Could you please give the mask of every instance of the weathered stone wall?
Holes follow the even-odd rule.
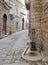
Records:
[[[41,40],[43,44],[45,52],[45,55],[48,55],[48,2],[47,4],[43,6],[43,10],[42,14],[43,12],[41,23]]]
[[[13,3],[14,4],[14,6],[13,5],[11,5],[13,7],[10,12],[11,14],[13,14],[15,18],[14,20],[17,23],[18,22],[18,30],[17,30],[16,26],[14,25],[14,23],[12,24],[14,28],[13,29],[15,29],[16,28],[16,30],[15,31],[21,31],[22,30],[22,18],[24,18],[24,23],[25,23],[24,29],[26,29],[26,23],[25,23],[27,19],[26,15],[27,16],[27,12],[25,7],[25,3],[24,2],[25,0],[23,1],[22,0],[11,0],[11,3],[10,4]],[[13,32],[14,32],[14,31]]]
[[[0,37],[1,39],[3,32],[2,34],[3,26],[2,28],[3,22],[2,12],[3,10],[3,6],[0,2]]]
[[[10,30],[12,33],[16,32],[16,22],[17,20],[15,16],[13,20],[10,20],[11,24],[11,26]]]
[[[28,11],[30,11],[29,15],[30,19],[29,24],[29,30],[31,30],[30,34],[31,40],[32,38],[32,29],[34,28],[36,32],[36,41],[37,45],[40,49],[41,46],[43,51],[44,49],[45,55],[47,55],[48,57],[48,3],[43,1],[44,0],[30,0],[30,8],[32,8]]]
[[[0,38],[2,38],[5,34],[3,32],[3,20],[4,12],[7,16],[6,27],[6,34],[9,34],[10,24],[9,25],[10,20],[9,15],[9,7],[6,5],[5,5],[3,1],[0,1]]]
[[[9,34],[10,28],[10,20],[9,13],[9,9],[7,7],[3,7],[3,14],[4,16],[4,12],[7,16],[6,27],[6,34]]]
[[[30,10],[31,14],[31,32],[33,28],[35,29],[36,33],[36,42],[38,46],[41,42],[40,41],[40,35],[41,29],[40,31],[41,25],[40,21],[41,23],[41,17],[42,5],[42,0],[30,0],[31,6],[31,12]],[[32,37],[32,31],[31,33],[31,39]],[[31,3],[31,1],[32,1],[32,2]]]

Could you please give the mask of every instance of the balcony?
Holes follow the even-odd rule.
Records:
[[[29,0],[25,0],[25,4],[28,11],[30,8],[30,4]]]

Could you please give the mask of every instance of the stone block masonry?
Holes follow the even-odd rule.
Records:
[[[42,43],[43,45],[43,49],[45,53],[46,56],[48,56],[48,3],[46,1],[44,4],[44,0],[29,0],[30,2],[29,16],[30,17],[29,24],[29,29],[30,33],[29,31],[31,41],[32,39],[32,29],[35,29],[36,35],[36,41],[37,45],[39,48],[42,47]],[[28,3],[28,5],[29,5],[29,4]]]
[[[40,24],[41,20],[41,16],[42,6],[42,0],[32,0],[32,3],[31,0],[30,1],[31,5],[30,3],[31,8],[31,12],[30,10],[31,14],[31,30],[34,28],[36,32],[36,38],[37,36],[36,41],[37,45],[41,43],[40,40],[40,31],[41,25]],[[31,34],[31,39],[32,37],[32,32]],[[37,42],[37,40],[38,40],[38,41]]]
[[[3,0],[0,1],[0,38],[2,38],[5,35],[5,32],[4,31],[5,31],[5,29],[6,29],[6,35],[9,34],[9,22],[11,22],[9,21],[9,9],[11,8],[7,4],[5,4]],[[7,17],[6,23],[5,23],[4,17],[3,17],[5,13]],[[6,27],[6,28],[5,27]],[[3,30],[4,29],[4,30]]]
[[[42,42],[44,46],[45,55],[47,55],[48,57],[48,4],[47,2],[45,6],[44,4],[43,10],[43,14],[41,22],[41,31],[42,35],[41,33],[42,37],[41,40],[42,38]]]

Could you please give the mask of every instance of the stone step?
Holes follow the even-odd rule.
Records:
[[[48,63],[30,63],[30,65],[48,65]],[[9,64],[2,64],[5,65],[29,65],[25,63],[22,64],[16,63],[13,63]]]

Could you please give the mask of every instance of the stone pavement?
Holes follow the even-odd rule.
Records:
[[[48,63],[47,62],[43,63],[42,62],[38,63],[40,62],[34,63],[28,62],[22,59],[21,56],[22,53],[26,46],[26,43],[28,39],[28,31],[26,30],[18,32],[17,32],[7,37],[0,40],[0,65],[48,65]]]

